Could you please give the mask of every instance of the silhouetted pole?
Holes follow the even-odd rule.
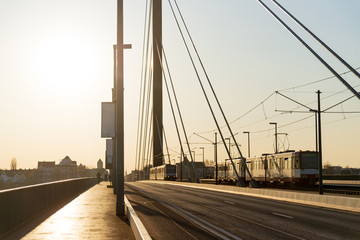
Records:
[[[113,193],[116,194],[116,185],[117,187],[116,179],[117,181],[116,172],[116,165],[117,160],[116,151],[116,138],[117,137],[113,138],[113,151],[112,168],[110,171],[110,172],[112,179],[113,189]],[[116,105],[116,83],[117,77],[116,73],[117,69],[117,49],[116,45],[113,45],[114,64],[114,81],[113,85],[114,85],[112,93],[112,100]],[[115,110],[115,115],[116,113],[116,108]]]
[[[315,135],[316,141],[316,152],[318,152],[318,128],[317,124],[318,126],[317,119],[317,112],[316,110],[314,116],[315,114],[315,131],[316,137]]]
[[[317,91],[318,97],[318,135],[318,150],[319,148],[318,157],[318,162],[319,180],[319,194],[322,195],[323,193],[323,188],[322,169],[322,147],[321,128],[321,117],[320,98],[320,90]]]
[[[153,8],[153,59],[153,119],[156,119],[158,121],[153,121],[153,167],[159,166],[163,164],[163,148],[162,144],[163,130],[162,128],[163,124],[162,94],[162,72],[161,65],[162,59],[161,55],[162,51],[162,0],[152,0]],[[161,54],[154,54],[158,52]]]
[[[229,140],[229,145],[228,150],[229,148],[229,155],[231,159],[231,139],[229,138],[225,138],[225,140]],[[225,165],[224,163],[225,167],[225,180],[227,177],[227,167],[226,158],[225,160]]]
[[[268,124],[275,125],[275,153],[278,153],[278,149],[277,138],[277,123],[275,122],[271,122]]]
[[[218,183],[218,168],[217,153],[217,132],[215,132],[214,150],[215,167],[215,172],[216,186]]]
[[[117,3],[117,58],[116,91],[116,162],[117,160],[116,169],[116,175],[117,179],[116,190],[117,195],[116,208],[116,215],[121,216],[125,215],[124,194],[124,95],[123,88],[124,90],[123,73],[123,45],[124,47],[123,38],[123,0],[118,0]]]
[[[200,149],[202,149],[203,164],[203,178],[205,178],[205,168],[204,155],[204,147],[200,147]]]
[[[181,183],[183,180],[182,176],[183,164],[183,156],[181,153],[180,158],[180,177]]]
[[[248,156],[250,159],[250,132],[248,131],[244,131],[243,133],[248,135]]]

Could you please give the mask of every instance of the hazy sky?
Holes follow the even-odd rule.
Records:
[[[0,168],[9,168],[12,157],[17,159],[19,168],[36,168],[38,161],[59,161],[67,155],[73,160],[94,168],[98,159],[104,159],[105,140],[100,138],[100,113],[102,101],[111,101],[111,90],[113,82],[113,45],[116,41],[116,0],[0,0]],[[229,121],[235,120],[258,104],[275,91],[330,77],[331,73],[274,19],[256,0],[250,0],[177,0]],[[247,156],[247,137],[242,131],[251,131],[251,156],[273,151],[274,131],[269,122],[278,122],[279,132],[289,134],[280,136],[283,146],[298,150],[315,150],[314,117],[306,113],[279,114],[275,109],[289,110],[299,106],[279,96],[274,95],[249,114],[232,124],[237,139],[245,156]],[[304,0],[300,1],[279,1],[354,67],[360,67],[360,34],[358,30],[360,2],[356,0]],[[212,140],[215,127],[187,55],[169,8],[167,1],[163,1],[163,43],[166,50],[188,133],[192,143],[204,143],[205,141],[191,134],[205,132],[203,136]],[[138,103],[145,4],[145,0],[124,0],[125,43],[132,43],[133,49],[125,51],[125,167],[128,171],[134,168]],[[358,153],[360,130],[360,114],[330,114],[323,114],[323,161],[336,165],[360,167],[360,159]],[[352,95],[348,91],[329,97],[335,93],[346,89],[338,80],[334,78],[315,84],[281,92],[315,109],[316,91],[321,90],[326,98],[321,102],[324,109]],[[164,95],[164,126],[172,153],[171,159],[178,159],[179,148],[167,100]],[[339,73],[347,71],[345,67],[336,61],[289,20],[287,20]],[[331,110],[336,111],[360,111],[360,101],[354,98]],[[205,147],[205,159],[213,160],[212,145],[194,144],[197,160],[202,158],[200,147]],[[360,80],[349,73],[344,77],[354,86],[360,85]],[[219,159],[225,158],[224,150],[219,146]],[[264,1],[274,8],[270,1]]]

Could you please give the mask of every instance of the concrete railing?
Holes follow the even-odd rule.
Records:
[[[57,205],[67,200],[71,200],[84,191],[88,189],[96,184],[96,178],[78,178],[76,179],[71,179],[34,185],[10,189],[0,191],[0,237],[28,220]]]
[[[125,204],[125,208],[126,212],[129,222],[136,240],[150,240],[152,239],[141,221],[132,207],[126,196],[124,196]]]

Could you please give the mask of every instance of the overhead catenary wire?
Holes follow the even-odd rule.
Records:
[[[360,79],[360,74],[349,64],[334,51],[324,42],[319,38],[303,24],[293,15],[286,9],[280,4],[275,0],[271,0],[282,10],[299,25],[315,39],[325,48],[333,55],[343,64],[353,73]]]
[[[270,9],[262,0],[258,0],[259,3],[275,18],[287,29],[290,33],[304,45],[317,59],[331,72],[359,99],[360,101],[360,94],[335,71],[330,65],[313,50],[309,45],[292,30],[287,24]]]
[[[318,83],[324,81],[326,81],[337,77],[335,76],[328,76],[330,77],[323,78],[318,80],[303,84],[288,88],[278,90],[278,92],[290,90],[307,86]],[[347,74],[351,72],[352,71],[346,71],[338,74],[341,75],[341,76]],[[360,69],[360,67],[358,67],[354,69],[356,69],[356,70]],[[354,87],[359,87],[357,86],[356,86]],[[348,89],[344,90],[347,91],[347,90]]]
[[[291,90],[318,83],[327,80],[334,78],[335,78],[335,76],[331,76],[322,79],[310,82],[305,84],[299,85],[292,87],[278,90],[273,92],[263,100],[245,113],[236,118],[229,123],[232,124],[240,120],[255,110],[260,106],[264,106],[263,104],[272,97],[275,93],[279,93],[284,91]],[[268,120],[275,117],[282,115],[280,114],[272,117],[271,117],[264,115],[265,119],[254,122],[251,123],[240,128],[251,126],[262,121]],[[324,100],[337,95],[345,92],[349,90],[348,89],[344,89],[344,90],[339,91],[327,96],[322,97],[321,100]],[[213,132],[214,132],[218,129],[212,129],[207,131],[197,132],[197,134],[205,134]],[[317,102],[317,100],[312,101],[306,104],[307,105],[312,104]],[[347,71],[340,74],[341,76],[352,71]],[[302,106],[297,106],[292,110],[300,108]],[[355,88],[360,87],[360,85],[356,85]],[[360,67],[359,67],[355,69],[360,69]],[[225,127],[225,125],[221,127],[221,128]],[[310,92],[308,93],[312,93],[314,92]],[[264,108],[263,111],[265,111]]]
[[[329,107],[323,110],[322,112],[327,112],[327,110],[329,110],[347,101],[353,98],[355,96],[351,96],[349,97],[344,100],[340,102],[335,104],[335,105]]]

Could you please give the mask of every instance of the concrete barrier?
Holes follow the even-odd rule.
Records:
[[[150,240],[152,239],[144,226],[134,210],[125,195],[124,198],[124,199],[126,207],[126,213],[132,229],[134,235],[137,240]]]
[[[5,234],[30,219],[55,206],[60,203],[74,198],[82,192],[88,189],[96,184],[96,178],[78,178],[76,179],[71,179],[28,186],[4,190],[0,191],[0,238]]]
[[[249,188],[243,188],[234,186],[222,185],[202,184],[183,182],[150,181],[144,181],[147,182],[152,182],[160,184],[177,184],[188,187],[199,188],[232,193],[245,195],[264,198],[276,200],[296,203],[329,208],[349,211],[356,212],[360,213],[360,198],[356,197],[348,197],[328,195],[321,195],[314,193],[304,193],[293,191],[281,191],[265,189]]]

